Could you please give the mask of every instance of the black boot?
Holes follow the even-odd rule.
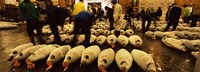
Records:
[[[54,43],[60,45],[61,45],[61,39],[59,35],[57,37],[55,34],[54,39]]]
[[[32,45],[37,45],[35,43],[34,36],[29,36],[30,42],[34,44]]]
[[[44,40],[42,35],[38,35],[37,37],[39,44],[45,44],[45,40]]]

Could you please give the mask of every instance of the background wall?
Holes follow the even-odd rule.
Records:
[[[58,0],[58,5],[61,7],[66,7],[66,5],[64,4],[66,4],[65,1],[66,0]]]
[[[193,7],[193,14],[195,14],[200,13],[200,0],[176,0],[176,2],[182,9],[183,10],[184,10],[183,5],[185,4],[189,6],[192,5]],[[183,14],[183,13],[182,12],[182,14]]]
[[[5,7],[5,0],[0,0],[0,10],[3,9],[4,11]]]
[[[142,9],[152,8],[155,12],[159,6],[160,7],[161,7],[163,11],[163,15],[162,15],[161,19],[164,19],[167,9],[169,3],[173,3],[176,1],[174,0],[119,0],[119,3],[122,5],[123,9],[123,13],[127,13],[125,12],[126,10],[126,6],[132,6],[133,8],[134,9],[139,8],[138,12]],[[139,5],[134,5],[132,4],[137,4],[135,3],[139,2]],[[136,14],[135,12],[134,14]]]
[[[120,3],[123,9],[123,13],[126,13],[126,6],[132,6],[132,4],[133,0],[119,0],[119,5]]]
[[[51,0],[53,4],[53,6],[57,6],[58,4],[58,0]]]

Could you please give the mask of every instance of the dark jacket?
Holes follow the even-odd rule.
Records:
[[[39,14],[36,9],[34,4],[31,2],[25,3],[27,2],[21,2],[19,5],[19,17],[22,19],[29,19],[38,18],[39,16]]]
[[[168,16],[170,8],[169,8],[166,13],[165,20],[168,21]]]
[[[66,18],[69,16],[70,16],[69,11],[69,10],[63,8],[59,8],[57,7],[52,9],[48,12],[47,16],[46,21],[48,24],[53,24],[63,26],[64,23]]]
[[[84,20],[82,21],[89,22],[93,22],[94,21],[94,17],[93,14],[86,11],[82,11],[76,15],[74,19],[76,20],[77,19]],[[86,23],[86,25],[87,25],[87,24]]]
[[[192,22],[195,22],[200,19],[200,15],[196,14],[192,15],[191,15],[187,18],[190,20],[192,20]]]
[[[100,10],[97,14],[97,15],[96,19],[100,18],[104,15],[104,11],[102,10]]]
[[[109,19],[113,19],[113,9],[112,8],[108,8],[107,13],[106,11],[106,15],[107,15]]]
[[[143,13],[141,13],[141,18],[145,20],[148,20],[152,18],[151,13],[147,12]]]
[[[177,6],[173,6],[169,12],[168,16],[168,20],[179,20],[180,16],[182,12],[181,8]]]
[[[162,16],[162,11],[160,7],[156,12],[157,17],[158,16]]]

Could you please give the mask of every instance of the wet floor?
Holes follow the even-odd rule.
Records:
[[[196,59],[189,53],[191,52],[181,52],[181,51],[166,47],[161,41],[161,39],[152,40],[152,39],[146,37],[143,33],[139,32],[136,32],[136,35],[139,35],[143,40],[143,46],[139,48],[139,49],[143,50],[148,53],[152,55],[155,61],[157,69],[157,72],[193,72],[193,70],[195,65],[195,61]],[[10,51],[15,47],[22,44],[29,42],[29,40],[25,31],[25,25],[22,25],[15,29],[1,30],[0,31],[0,72],[45,72],[45,70],[47,67],[46,63],[46,59],[44,59],[40,61],[35,63],[36,64],[36,68],[32,70],[28,70],[26,67],[26,65],[23,61],[20,67],[16,69],[12,68],[12,62],[7,61]],[[97,67],[97,63],[96,60],[87,67],[88,68],[81,69],[79,64],[80,60],[78,60],[70,66],[68,71],[71,72],[79,72],[84,70],[87,72],[100,72]],[[62,61],[59,62],[54,65],[54,67],[48,72],[63,72],[62,63]],[[107,68],[108,72],[119,72],[119,68],[117,66],[115,62],[114,62]],[[134,62],[129,72],[143,72],[139,66]],[[135,48],[135,47],[129,45],[125,48],[130,52],[131,52],[131,50]],[[105,45],[101,46],[102,50],[109,47],[106,43]],[[118,45],[114,49],[115,51],[119,50],[121,47],[122,46]]]

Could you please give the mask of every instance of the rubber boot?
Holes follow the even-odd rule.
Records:
[[[44,40],[42,35],[38,35],[37,38],[40,44],[44,44],[45,42],[45,40]]]
[[[54,35],[54,43],[60,45],[61,45],[61,39],[59,35]]]
[[[30,42],[33,43],[34,46],[35,44],[34,36],[29,36]]]

